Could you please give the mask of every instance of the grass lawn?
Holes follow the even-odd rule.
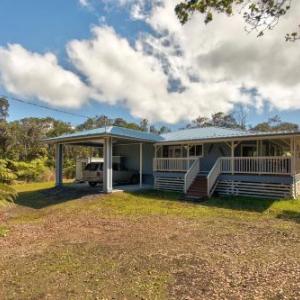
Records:
[[[300,299],[300,200],[284,200],[280,201],[244,198],[216,198],[200,203],[181,202],[179,194],[150,191],[131,193],[116,193],[109,195],[101,195],[94,189],[78,189],[68,185],[61,190],[54,189],[52,183],[15,185],[19,195],[14,205],[0,207],[0,299]]]

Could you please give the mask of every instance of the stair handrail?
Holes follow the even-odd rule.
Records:
[[[216,184],[217,179],[221,173],[222,172],[221,167],[221,165],[222,157],[219,157],[212,168],[211,169],[207,176],[207,195],[209,198],[213,194]]]
[[[186,194],[188,190],[198,174],[200,170],[200,157],[198,157],[193,163],[191,166],[187,171],[184,178],[184,193]]]

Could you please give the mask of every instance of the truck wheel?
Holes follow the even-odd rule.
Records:
[[[139,179],[137,175],[133,175],[131,178],[130,183],[133,184],[137,184],[139,181]]]
[[[97,183],[98,182],[88,182],[90,187],[96,187]]]

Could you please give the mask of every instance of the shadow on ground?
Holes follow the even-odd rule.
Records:
[[[264,199],[260,199],[248,197],[226,196],[228,197],[214,197],[210,199],[205,199],[198,201],[192,201],[184,200],[186,201],[203,206],[219,208],[234,210],[255,212],[259,212],[261,213],[267,210],[276,202],[285,200]],[[185,198],[179,193],[171,192],[164,192],[152,190],[150,191],[146,191],[138,192],[145,198],[161,200],[174,201],[179,201]],[[135,195],[138,193],[134,193]]]
[[[262,199],[247,197],[232,197],[226,196],[228,197],[218,197],[207,200],[201,203],[204,205],[210,207],[215,207],[233,210],[245,211],[262,213],[269,209],[274,203],[280,201],[285,201],[283,200],[266,199]]]
[[[286,210],[281,213],[277,215],[277,218],[289,221],[292,221],[298,224],[300,224],[300,212],[297,212],[289,210]]]
[[[34,191],[19,192],[18,196],[14,202],[19,205],[28,207],[36,209],[39,209],[53,205],[69,201],[81,198],[82,197],[92,195],[99,196],[102,192],[100,188],[91,188],[84,186],[79,187],[75,187],[71,185],[66,185],[60,188],[56,188],[42,189]]]

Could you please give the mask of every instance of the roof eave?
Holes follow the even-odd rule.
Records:
[[[70,143],[74,141],[75,142],[81,140],[89,140],[91,139],[111,137],[137,141],[143,142],[154,143],[159,142],[158,140],[150,139],[136,138],[123,136],[121,135],[105,133],[100,133],[102,134],[93,134],[76,137],[61,137],[46,139],[42,140],[42,142],[49,144],[66,143]]]
[[[186,143],[195,142],[195,141],[203,143],[214,142],[230,141],[232,140],[236,141],[241,140],[252,140],[263,139],[268,137],[272,138],[273,137],[282,138],[290,136],[300,136],[300,132],[292,132],[288,133],[284,133],[264,134],[253,135],[241,136],[233,136],[215,137],[205,138],[201,139],[197,138],[177,140],[165,140],[154,143],[158,145],[163,144]]]

